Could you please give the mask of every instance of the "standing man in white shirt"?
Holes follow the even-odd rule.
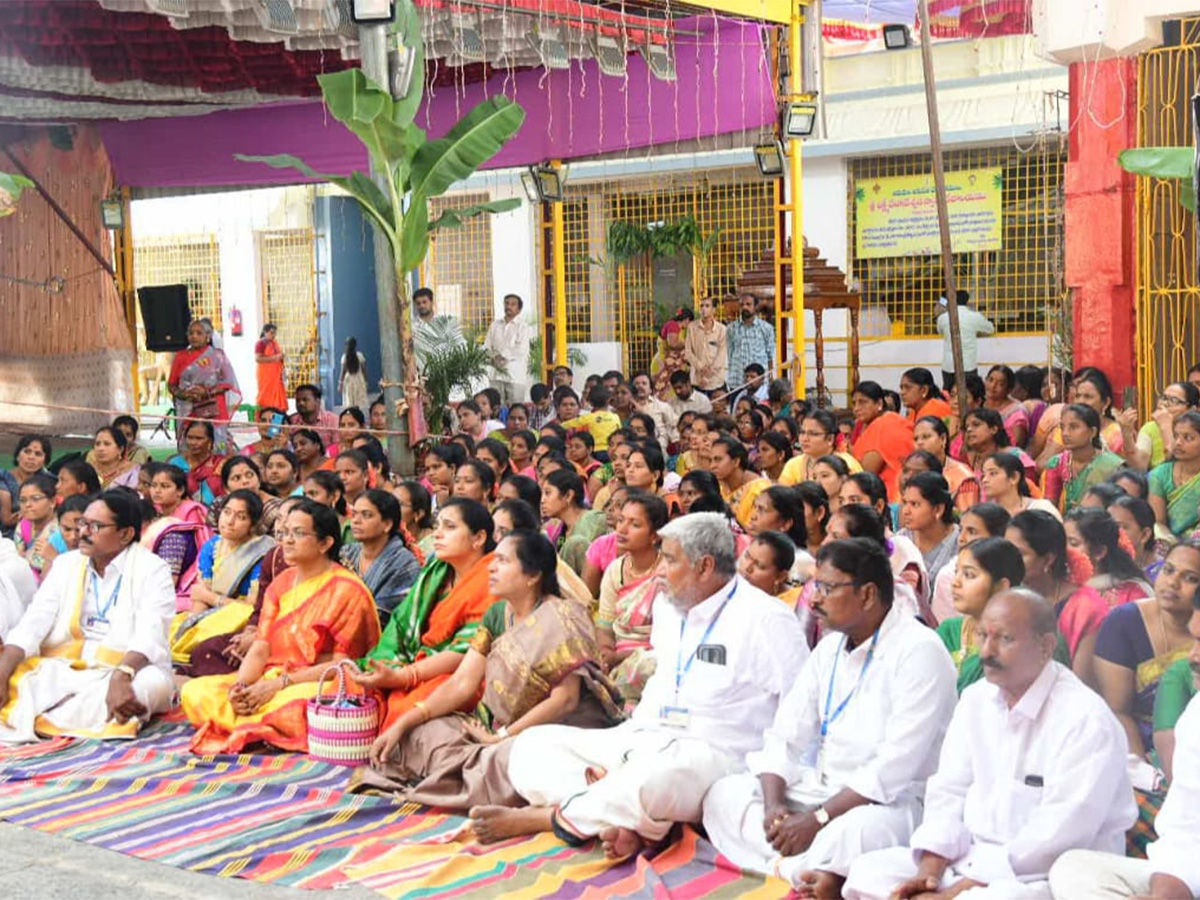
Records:
[[[977,372],[978,366],[978,337],[995,334],[995,325],[983,315],[969,306],[970,294],[964,290],[957,290],[957,297],[959,328],[961,340],[964,375]],[[949,313],[945,308],[947,300],[943,296],[939,302],[943,309],[937,316],[936,323],[937,329],[943,340],[943,355],[942,364],[943,386],[947,393],[955,388],[955,370],[949,320]]]
[[[1048,873],[1055,860],[1068,850],[1078,848],[1122,853],[1127,829],[1136,819],[1137,811],[1126,766],[1127,741],[1122,728],[1100,696],[1052,658],[1057,641],[1054,610],[1045,600],[1027,589],[1013,589],[993,596],[980,620],[977,641],[986,679],[964,690],[943,743],[937,771],[928,781],[923,820],[908,846],[867,853],[852,864],[844,892],[846,898],[952,898],[964,892],[973,900],[1050,900]]]
[[[503,299],[504,317],[493,322],[486,333],[485,346],[489,353],[493,369],[492,385],[500,392],[503,404],[507,406],[515,402],[524,402],[529,355],[533,337],[531,326],[522,318],[523,300],[517,294],[507,294]]]
[[[1055,900],[1113,900],[1136,897],[1152,900],[1188,900],[1200,896],[1200,701],[1194,696],[1176,724],[1172,779],[1164,802],[1153,824],[1159,838],[1148,847],[1146,860],[1086,850],[1071,850],[1056,862],[1050,872],[1050,882]],[[1193,683],[1200,687],[1200,642],[1199,638],[1188,654]],[[1200,604],[1195,604],[1190,627],[1191,634],[1200,637]]]
[[[726,517],[715,513],[695,513],[673,521],[660,530],[662,560],[657,577],[660,589],[654,604],[651,642],[659,661],[630,720],[612,729],[593,730],[554,725],[532,727],[515,738],[508,764],[508,778],[530,808],[479,807],[469,813],[480,841],[491,842],[522,834],[550,831],[574,845],[599,836],[609,857],[622,857],[635,852],[646,842],[660,841],[675,822],[699,822],[704,795],[715,781],[744,767],[745,754],[761,747],[763,733],[774,719],[780,698],[790,689],[809,653],[794,612],[736,575],[736,547]]]
[[[781,703],[762,750],[748,755],[749,773],[727,776],[713,786],[704,802],[704,825],[716,849],[744,869],[776,875],[816,898],[838,898],[851,862],[866,852],[906,844],[920,819],[925,780],[933,773],[941,743],[957,702],[954,666],[937,634],[893,605],[893,579],[889,557],[877,542],[857,537],[828,544],[818,551],[813,612],[826,631],[794,686]]]
[[[20,743],[54,735],[105,738],[134,738],[142,721],[170,708],[174,691],[166,632],[175,610],[175,589],[167,563],[139,545],[141,518],[137,497],[119,488],[105,492],[90,504],[79,523],[80,549],[60,555],[18,624],[7,635],[0,656],[0,743]]]

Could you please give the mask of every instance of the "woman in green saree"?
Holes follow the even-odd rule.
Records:
[[[1200,523],[1200,412],[1185,412],[1174,422],[1172,459],[1151,470],[1149,477],[1149,502],[1154,510],[1158,524],[1167,528],[1178,538],[1187,537]]]
[[[582,727],[605,727],[620,721],[620,696],[600,670],[594,629],[586,606],[560,597],[555,549],[546,537],[535,531],[515,530],[499,543],[489,566],[488,588],[498,600],[490,606],[451,677],[381,733],[372,748],[369,766],[358,769],[351,786],[398,790],[406,800],[458,810],[484,804],[520,805],[523,801],[507,779],[507,760],[512,737],[539,724],[567,724]]]
[[[551,538],[560,557],[577,575],[582,575],[587,551],[593,541],[608,531],[608,523],[602,510],[588,510],[585,506],[585,486],[582,477],[573,470],[560,469],[546,475],[542,483],[541,512],[545,520],[557,520],[562,526]]]
[[[432,544],[436,557],[424,566],[409,592],[396,606],[378,644],[359,662],[364,674],[355,674],[355,680],[366,688],[385,692],[387,707],[385,729],[433,693],[454,672],[474,636],[485,613],[495,600],[488,587],[488,568],[494,548],[492,516],[481,503],[463,498],[451,498],[440,506]]]
[[[1025,577],[1025,568],[1021,553],[1014,544],[1003,538],[991,537],[976,540],[966,545],[959,553],[952,593],[954,607],[962,615],[942,621],[937,630],[958,669],[957,686],[959,693],[984,677],[983,666],[979,653],[976,633],[979,621],[989,600],[998,593],[1021,584]],[[1069,667],[1070,663],[1065,644],[1060,636],[1055,654],[1055,660]]]
[[[1081,503],[1088,489],[1097,484],[1104,482],[1124,464],[1123,457],[1104,449],[1101,440],[1101,425],[1098,413],[1091,407],[1081,404],[1071,404],[1064,409],[1061,418],[1062,441],[1065,449],[1050,459],[1043,474],[1043,493],[1046,499],[1056,504],[1063,514],[1069,512]]]

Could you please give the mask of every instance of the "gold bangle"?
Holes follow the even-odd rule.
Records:
[[[417,701],[414,705],[414,709],[420,710],[423,714],[424,718],[420,724],[424,724],[431,720],[431,715],[424,701]]]

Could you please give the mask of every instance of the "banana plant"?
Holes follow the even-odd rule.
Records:
[[[238,159],[296,171],[307,177],[333,183],[353,196],[374,226],[387,238],[395,269],[396,296],[406,392],[419,382],[413,346],[408,274],[425,259],[431,236],[437,229],[459,226],[468,216],[509,211],[520,205],[521,199],[506,199],[448,211],[430,221],[428,200],[441,195],[496,155],[521,127],[526,113],[517,103],[503,96],[488,98],[466,114],[441,138],[431,139],[414,123],[422,98],[425,76],[425,62],[420,19],[411,0],[399,0],[394,28],[405,46],[414,50],[412,86],[404,98],[394,99],[386,88],[367,77],[361,69],[350,69],[317,77],[327,110],[360,140],[368,152],[373,168],[382,175],[382,186],[365,173],[356,171],[347,176],[317,172],[297,156],[286,154],[267,156],[236,155]]]
[[[0,217],[8,216],[15,212],[16,202],[24,189],[33,186],[33,182],[24,176],[0,172]]]

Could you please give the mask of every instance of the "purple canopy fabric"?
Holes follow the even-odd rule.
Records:
[[[917,0],[825,0],[822,7],[822,16],[832,19],[843,19],[855,22],[875,24],[892,23],[910,24],[916,20]]]
[[[444,134],[459,117],[484,98],[502,93],[522,104],[528,114],[522,129],[490,164],[490,168],[526,165],[554,158],[568,159],[768,127],[778,112],[760,26],[703,16],[679,23],[682,30],[701,32],[695,37],[680,36],[676,43],[677,80],[667,83],[652,76],[640,54],[628,56],[626,78],[602,76],[593,60],[578,62],[569,70],[529,70],[427,95],[417,121],[432,138]],[[317,102],[300,102],[181,118],[98,123],[119,183],[139,187],[291,184],[299,179],[289,172],[236,160],[233,154],[264,155],[290,153],[300,157],[318,171],[343,175],[369,166],[363,146]]]

